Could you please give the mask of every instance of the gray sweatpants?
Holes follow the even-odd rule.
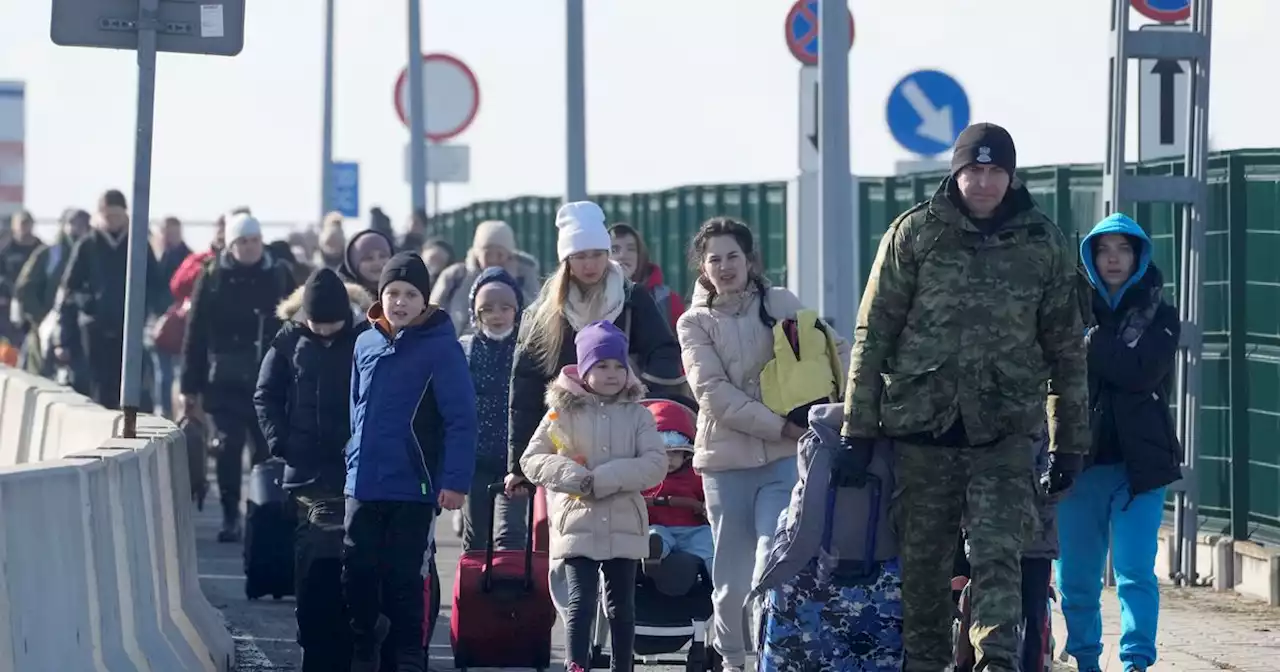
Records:
[[[780,514],[789,504],[791,492],[798,478],[796,457],[790,457],[757,468],[703,473],[702,477],[715,551],[712,569],[714,616],[714,646],[729,665],[744,667],[758,614],[746,614],[744,601],[765,568]],[[742,557],[753,557],[753,562],[743,562]]]

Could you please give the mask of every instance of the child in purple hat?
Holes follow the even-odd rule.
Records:
[[[614,660],[627,669],[633,657],[634,629],[634,592],[639,561],[649,555],[649,522],[642,492],[659,484],[667,473],[666,450],[651,413],[639,403],[646,390],[627,365],[628,344],[626,335],[610,322],[589,323],[575,337],[578,364],[565,367],[546,393],[547,412],[519,462],[526,479],[546,489],[550,530],[550,555],[553,563],[563,562],[568,590],[566,629],[568,645],[566,667],[570,670],[588,670],[591,657],[592,623],[598,601],[598,577],[603,573]]]

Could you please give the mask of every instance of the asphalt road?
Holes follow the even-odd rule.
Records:
[[[195,515],[201,587],[211,603],[222,612],[237,643],[237,672],[254,672],[299,670],[300,650],[295,642],[296,630],[292,597],[276,601],[269,598],[251,601],[244,597],[242,548],[241,544],[218,544],[216,538],[220,516],[213,492],[204,510]],[[453,594],[453,571],[460,553],[460,542],[451,531],[447,517],[441,520],[437,536],[438,560],[444,597]],[[449,640],[450,599],[445,599],[431,646],[431,670],[454,670]],[[553,634],[553,670],[559,670],[564,650],[563,630],[558,624]],[[647,665],[641,669],[655,672],[682,672],[684,665]]]

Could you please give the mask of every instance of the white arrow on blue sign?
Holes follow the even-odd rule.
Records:
[[[354,162],[332,162],[331,167],[331,178],[333,182],[331,188],[332,208],[347,218],[356,218],[360,217],[359,204],[359,164]]]
[[[909,151],[922,156],[935,156],[950,149],[961,131],[970,123],[970,108],[966,93],[956,80],[945,73],[934,70],[921,70],[909,74],[897,83],[887,99],[886,117],[890,132],[898,143]]]

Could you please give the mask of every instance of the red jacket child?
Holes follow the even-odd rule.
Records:
[[[704,502],[705,497],[700,476],[693,468],[691,462],[696,417],[690,409],[676,402],[656,399],[642,401],[654,416],[658,429],[667,446],[669,462],[668,474],[660,485],[642,492],[647,502],[650,525],[685,527],[706,525]]]

